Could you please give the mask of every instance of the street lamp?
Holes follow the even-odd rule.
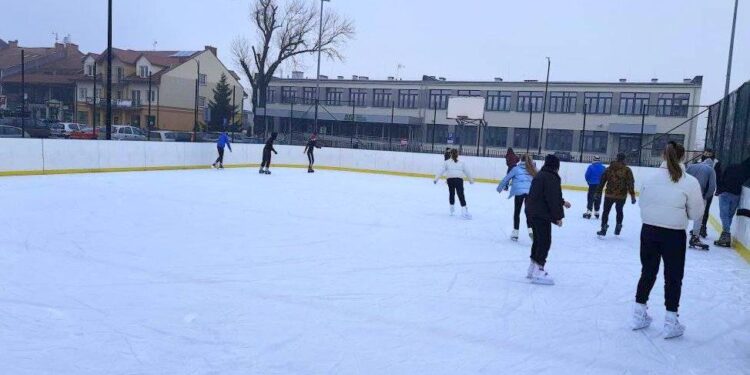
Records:
[[[197,63],[197,76],[195,84],[195,92],[194,115],[193,142],[197,142],[198,117],[199,97],[199,89],[201,73],[200,72],[200,62],[197,57],[193,60]]]
[[[732,66],[733,48],[735,36],[736,21],[737,15],[738,4],[738,0],[735,0],[733,20],[731,31],[730,44],[729,51],[727,72],[726,79],[724,95],[726,97],[729,93],[731,72]]]
[[[546,79],[545,87],[545,91],[543,101],[543,108],[541,124],[538,154],[541,155],[542,153],[542,146],[544,138],[544,129],[546,109],[547,107],[546,102],[548,94],[549,80],[551,61],[549,57],[546,57],[548,63]]]
[[[112,121],[112,0],[108,0],[108,29],[107,66],[107,74],[106,87],[107,91],[106,100],[107,100],[106,107],[106,139],[111,141]]]
[[[314,133],[318,133],[319,102],[320,94],[320,71],[321,65],[322,43],[323,10],[324,2],[330,2],[330,0],[321,0],[320,9],[319,33],[318,46],[317,68],[316,83],[316,94],[314,116]]]

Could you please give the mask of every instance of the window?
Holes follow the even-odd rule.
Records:
[[[532,91],[518,91],[517,112],[529,112],[530,110],[534,112],[541,112],[543,108],[543,104],[544,92],[538,91],[530,92]]]
[[[511,101],[512,93],[507,91],[489,91],[487,95],[486,110],[489,111],[511,111]]]
[[[149,75],[149,67],[144,65],[140,66],[139,67],[139,74],[141,78],[147,78]]]
[[[150,93],[149,97],[149,101],[151,102],[155,102],[156,101],[156,97],[155,90],[152,90],[148,93]]]
[[[373,89],[373,107],[387,107],[391,106],[391,89]]]
[[[266,103],[275,103],[276,101],[276,89],[274,88],[268,87],[266,90]]]
[[[607,152],[608,136],[608,132],[600,131],[585,131],[583,135],[583,152],[605,153]]]
[[[539,146],[539,129],[532,129],[530,134],[528,128],[514,128],[513,147],[517,147],[524,148],[528,147],[531,148],[535,148]],[[529,134],[531,135],[530,144],[528,144]]]
[[[577,96],[577,92],[554,92],[554,91],[550,93],[549,106],[549,112],[554,113],[576,113]]]
[[[304,87],[303,90],[303,104],[314,104],[317,98],[317,91],[316,87]]]
[[[508,128],[500,127],[489,126],[485,128],[486,132],[485,139],[488,146],[503,147],[507,145]]]
[[[457,96],[466,97],[475,97],[482,96],[481,91],[477,90],[458,90],[457,95]]]
[[[93,64],[87,64],[86,67],[86,75],[88,76],[92,76],[94,75],[93,70]]]
[[[613,94],[610,92],[585,92],[585,109],[588,114],[611,114],[611,109]]]
[[[326,104],[333,106],[340,106],[343,104],[341,103],[344,90],[343,88],[326,88]]]
[[[417,89],[401,89],[398,93],[399,97],[398,98],[398,108],[408,108],[410,109],[417,108],[418,98],[419,94]]]
[[[131,98],[134,106],[140,105],[141,101],[141,92],[138,90],[132,90],[131,94]]]
[[[88,91],[87,88],[80,88],[79,91],[79,99],[82,100],[86,100],[88,95]]]
[[[665,149],[668,142],[670,141],[674,141],[680,144],[684,143],[684,134],[655,134],[653,142],[651,145],[651,155],[655,157],[661,156]]]
[[[650,94],[648,93],[638,93],[624,92],[620,94],[619,115],[643,115],[647,110],[647,105],[649,104]]]
[[[294,89],[294,87],[287,86],[283,86],[281,89],[281,102],[284,103],[292,103],[294,99],[295,94]]]
[[[124,71],[123,67],[116,67],[115,70],[116,75],[118,83],[124,79]]]
[[[434,109],[434,108],[441,109],[446,109],[448,104],[448,99],[450,95],[450,90],[429,90],[429,108]]]
[[[118,90],[117,92],[116,90],[116,94],[115,99],[120,100],[122,99],[122,95],[123,91],[122,90]]]
[[[207,75],[205,74],[200,74],[199,77],[199,84],[202,86],[206,86],[207,84]]]
[[[547,150],[562,151],[572,151],[573,135],[573,130],[551,129],[546,130],[545,147]]]
[[[350,89],[350,95],[349,102],[355,106],[365,106],[367,105],[366,101],[367,89]]]
[[[690,94],[672,93],[660,93],[657,104],[657,116],[664,116],[685,117],[687,116]]]
[[[202,96],[200,96],[199,99],[199,108],[203,109],[204,108],[206,107],[206,98]]]

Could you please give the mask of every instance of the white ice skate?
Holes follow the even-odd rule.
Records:
[[[533,274],[535,269],[539,267],[538,266],[533,260],[530,260],[530,264],[528,269],[526,278],[528,279],[532,279],[533,278]]]
[[[652,319],[647,312],[647,305],[645,304],[635,303],[632,319],[631,326],[632,330],[638,330],[646,328],[650,326]]]
[[[450,205],[450,216],[453,216],[455,212],[455,205]]]
[[[537,265],[531,278],[531,282],[535,284],[546,285],[554,285],[554,281],[548,273],[542,267]]]
[[[468,208],[466,207],[462,207],[462,217],[467,220],[471,220],[472,219],[472,215],[468,212]]]
[[[678,314],[674,312],[669,312],[669,310],[666,314],[664,328],[664,339],[670,339],[682,336],[685,330],[685,326],[681,324],[678,320]]]
[[[532,228],[528,228],[528,234],[530,239],[533,240],[533,230]]]
[[[515,229],[514,229],[510,237],[512,241],[518,241],[519,237],[519,231]]]

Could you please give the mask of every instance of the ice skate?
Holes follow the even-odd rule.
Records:
[[[223,163],[220,163],[218,167],[218,169],[224,169]]]
[[[728,232],[722,232],[719,239],[714,242],[715,246],[726,247],[728,248],[731,247],[731,234]]]
[[[464,206],[463,208],[462,206],[462,217],[467,220],[468,220],[472,219],[472,215],[468,212],[468,208]]]
[[[261,167],[259,171],[259,174],[265,174],[264,169]]]
[[[310,166],[307,171],[307,173],[312,173],[314,172],[312,168]]]
[[[528,269],[527,272],[526,278],[528,279],[532,279],[534,271],[539,266],[532,260],[530,260],[530,264]]]
[[[622,229],[622,225],[623,224],[619,223],[615,225],[614,234],[617,236],[621,235],[620,234]]]
[[[689,242],[689,247],[692,249],[709,250],[709,245],[702,242],[699,236],[691,233],[691,236]]]
[[[634,309],[632,318],[631,327],[634,330],[638,330],[646,328],[650,326],[652,319],[647,312],[647,305],[645,304],[636,303]]]
[[[554,280],[550,276],[544,269],[543,267],[536,265],[532,275],[531,282],[535,284],[546,285],[554,285]]]
[[[609,225],[603,225],[600,231],[597,232],[597,235],[599,239],[604,239],[606,236]]]
[[[455,212],[455,207],[454,205],[450,205],[450,216],[453,216]]]
[[[533,230],[532,228],[528,228],[528,234],[530,239],[533,240]]]
[[[600,218],[600,215],[598,211],[594,211],[594,215],[597,220]]]
[[[516,229],[514,229],[510,237],[512,241],[518,241],[519,237],[519,231]]]
[[[267,169],[263,172],[267,175],[271,175],[271,171],[268,169]]]
[[[705,226],[701,226],[699,233],[700,237],[704,239],[707,238],[707,227]]]
[[[216,169],[216,163],[213,163],[211,166],[212,169]]]
[[[672,312],[668,311],[665,318],[664,331],[664,339],[670,339],[682,336],[685,330],[685,326],[681,324],[678,320],[678,315],[676,312]]]
[[[586,219],[591,219],[592,215],[592,213],[590,210],[588,211],[587,212],[583,214],[583,218]]]

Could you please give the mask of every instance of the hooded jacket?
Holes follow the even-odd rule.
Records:
[[[603,165],[601,161],[596,161],[589,165],[586,171],[585,176],[586,182],[587,180],[588,185],[598,185],[601,181],[601,177],[605,170],[605,166]]]
[[[672,182],[666,163],[662,163],[659,171],[643,183],[640,192],[640,199],[641,217],[644,224],[665,228],[679,230],[685,230],[688,226],[689,220],[699,219],[704,213],[703,195],[698,182],[696,178],[686,173],[676,182]]]
[[[527,170],[525,165],[521,163],[515,167],[502,179],[497,188],[497,192],[502,192],[510,185],[510,192],[509,198],[520,195],[528,194],[530,189],[533,178]],[[512,180],[512,186],[510,184]]]
[[[750,158],[741,163],[729,165],[725,171],[721,175],[718,185],[717,193],[729,193],[739,195],[742,193],[742,187],[745,181],[750,180]]]
[[[629,193],[633,197],[635,196],[634,179],[631,169],[623,162],[615,161],[604,171],[596,193],[601,194],[606,189],[605,196],[612,199],[625,199]]]
[[[532,180],[528,197],[526,200],[525,212],[528,218],[545,220],[555,222],[564,218],[564,213],[563,206],[564,202],[561,187],[561,180],[557,172],[552,168],[545,165],[533,180]]]
[[[508,168],[511,168],[517,165],[520,159],[519,158],[515,153],[511,152],[507,152],[505,156],[505,158],[506,164]]]
[[[702,162],[689,165],[686,169],[686,172],[697,179],[702,191],[704,200],[711,198],[716,190],[716,174],[713,168],[713,159],[707,159]]]

